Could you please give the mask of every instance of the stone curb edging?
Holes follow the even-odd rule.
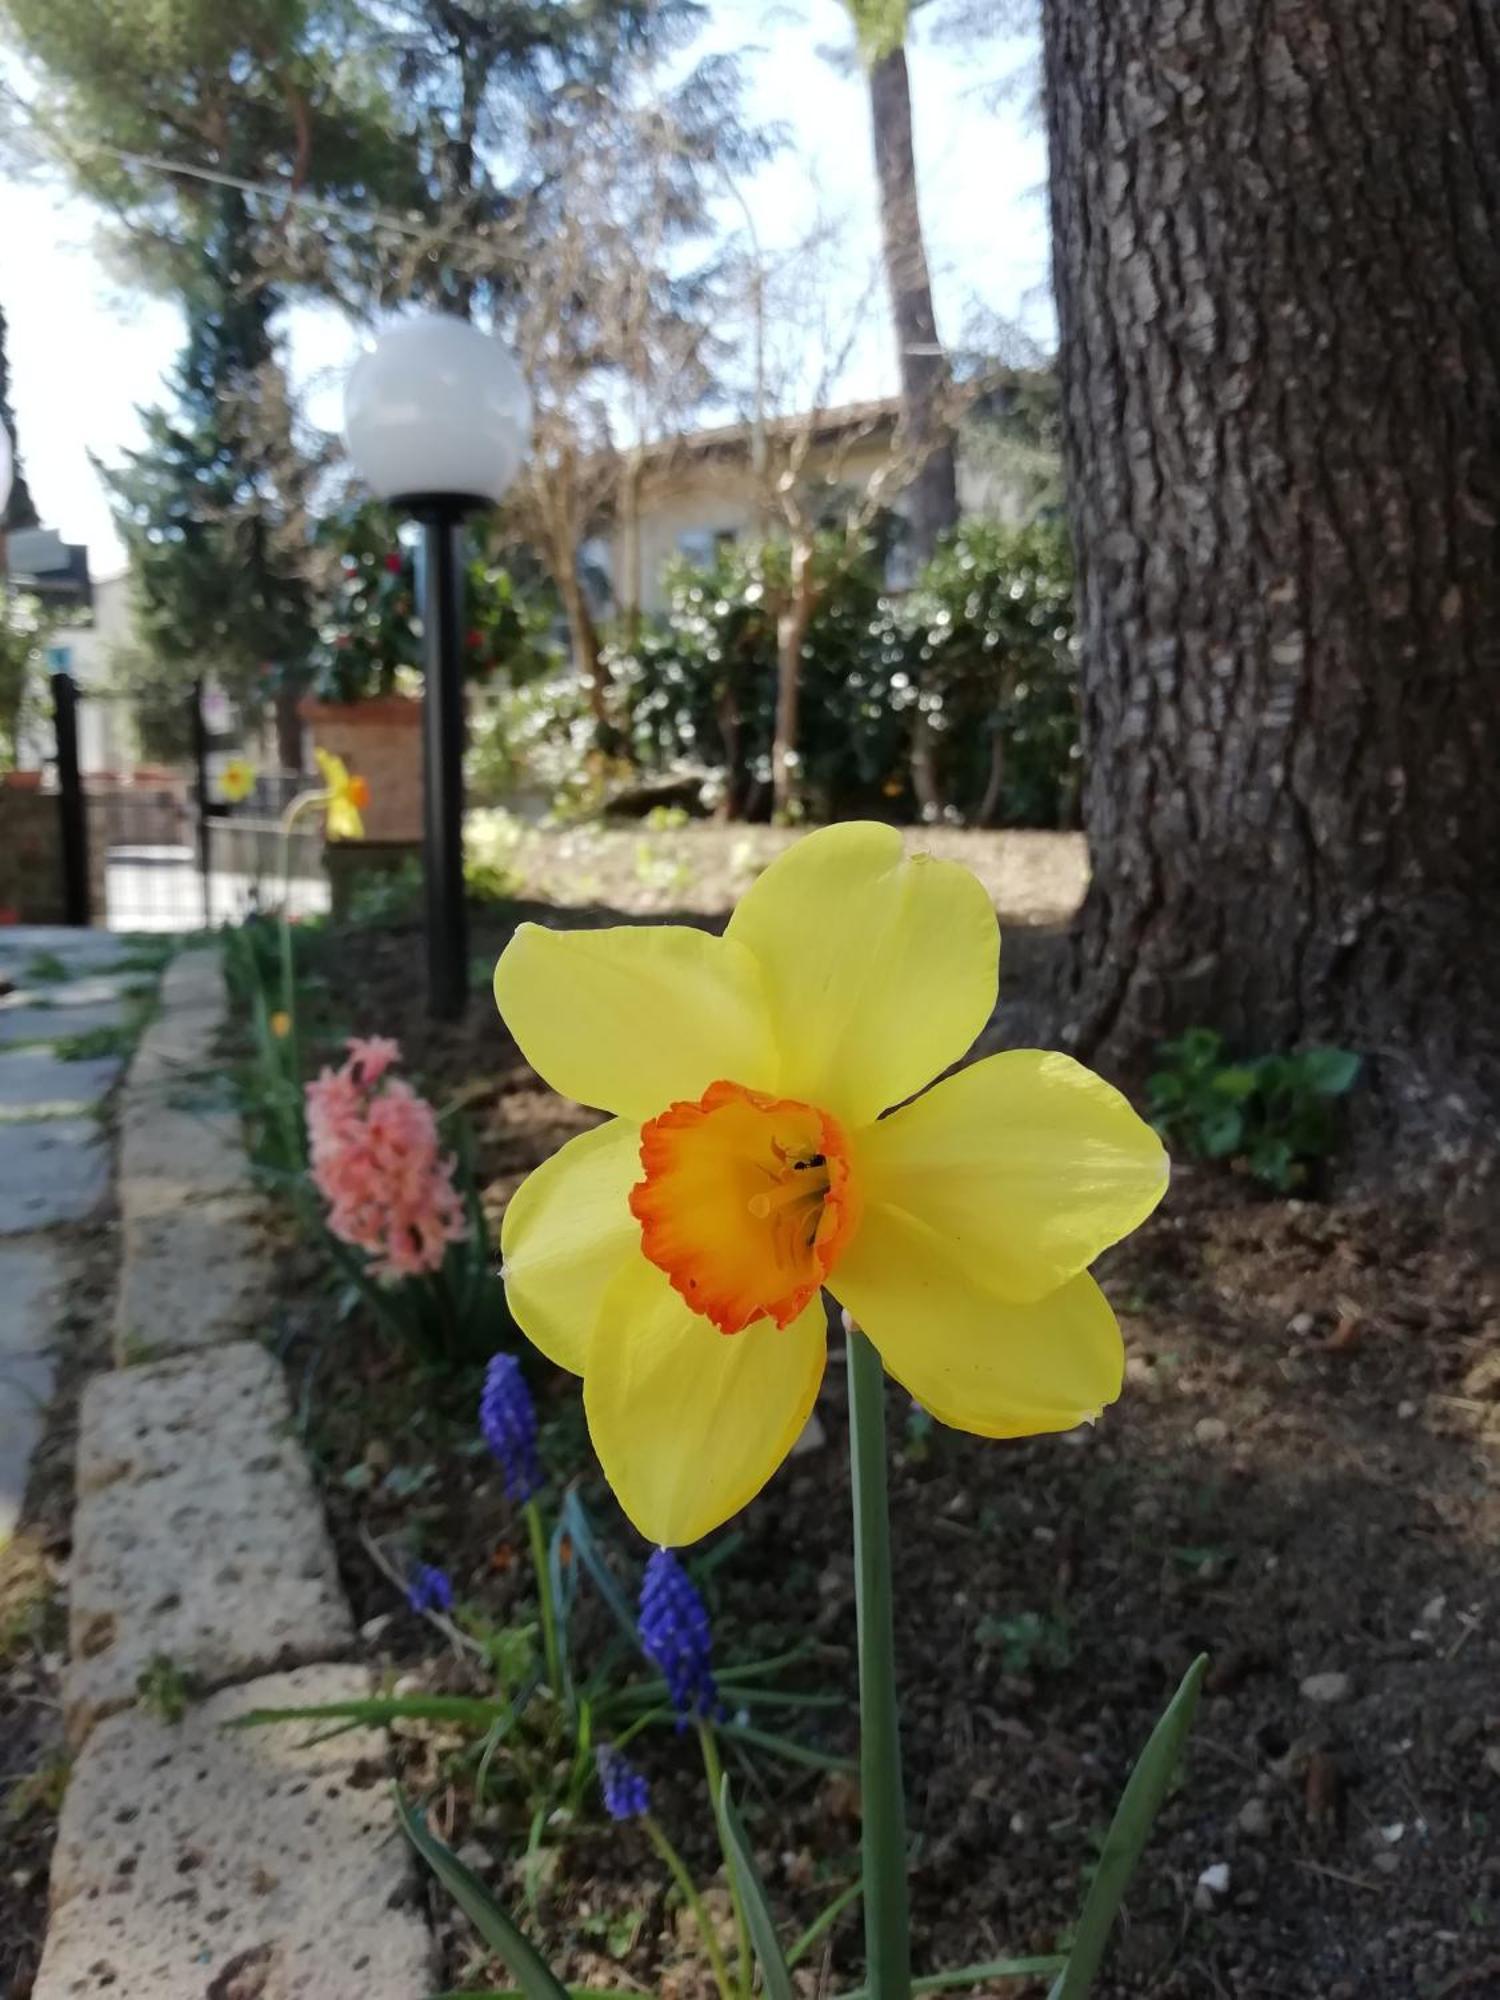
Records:
[[[162,1011],[140,1042],[122,1093],[120,1164],[122,1268],[114,1338],[117,1369],[91,1381],[81,1402],[65,1718],[77,1752],[60,1820],[48,1935],[33,2000],[127,1994],[146,2000],[293,2000],[424,2000],[436,1980],[435,1950],[385,1789],[385,1734],[362,1729],[312,1744],[313,1725],[227,1731],[222,1725],[252,1708],[352,1698],[369,1691],[366,1671],[348,1661],[354,1630],[310,1471],[293,1437],[283,1369],[248,1333],[256,1321],[261,1225],[235,1112],[222,1102],[213,1051],[228,1010],[221,954],[196,948],[175,958],[161,985]],[[209,1697],[170,1723],[139,1701],[138,1677],[153,1667]]]

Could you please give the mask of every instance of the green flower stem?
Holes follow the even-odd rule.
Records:
[[[846,1319],[850,1418],[850,1447],[860,1687],[862,1842],[868,1992],[871,2000],[911,2000],[911,1980],[905,1814],[899,1738],[899,1709],[894,1660],[893,1610],[889,1536],[883,1367],[878,1353],[863,1334]]]
[[[643,1825],[681,1892],[701,1934],[721,2000],[736,2000],[736,1992],[710,1919],[681,1857],[654,1816],[646,1815]]]
[[[297,794],[283,811],[279,826],[279,868],[282,891],[281,907],[278,913],[282,1010],[288,1017],[288,1054],[294,1091],[301,1086],[300,1031],[295,1001],[294,958],[290,920],[290,843],[296,820],[304,810],[330,800],[331,793],[320,789]]]
[[[526,1501],[525,1509],[542,1624],[545,1661],[549,1685],[555,1698],[562,1699],[563,1685],[555,1608],[553,1600],[546,1538],[539,1508],[535,1500]]]
[[[748,1998],[753,1988],[755,1963],[751,1948],[749,1927],[738,1885],[737,1874],[730,1856],[730,1846],[722,1819],[723,1773],[713,1726],[707,1719],[699,1718],[698,1731],[707,1782],[735,1918],[742,1993]]]

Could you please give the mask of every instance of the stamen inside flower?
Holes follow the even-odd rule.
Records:
[[[723,1080],[712,1084],[699,1101],[677,1103],[642,1128],[640,1151],[646,1177],[631,1190],[630,1208],[642,1226],[642,1248],[686,1301],[725,1333],[734,1333],[764,1316],[785,1327],[802,1311],[828,1276],[858,1223],[858,1208],[846,1138],[833,1117],[802,1101],[776,1098]]]

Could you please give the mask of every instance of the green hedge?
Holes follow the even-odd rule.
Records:
[[[827,819],[866,811],[895,819],[921,816],[911,769],[920,716],[942,811],[957,819],[1001,825],[1063,826],[1076,816],[1078,750],[1070,549],[1062,526],[1048,521],[1019,528],[975,520],[961,526],[901,597],[887,592],[873,543],[849,551],[840,537],[825,536],[815,553],[818,599],[804,643],[801,712],[802,793],[811,816]],[[788,549],[774,543],[725,547],[711,566],[678,563],[669,574],[666,613],[645,625],[632,648],[612,643],[605,652],[630,763],[648,778],[688,767],[705,770],[735,817],[768,814],[776,681],[776,607],[787,586]],[[470,772],[477,796],[502,798],[515,787],[531,786],[576,803],[597,803],[616,774],[598,754],[581,684],[566,676],[500,695],[477,728]]]

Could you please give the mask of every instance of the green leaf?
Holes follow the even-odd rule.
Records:
[[[1216,1070],[1212,1079],[1212,1089],[1218,1095],[1236,1103],[1242,1103],[1255,1094],[1260,1082],[1256,1068],[1247,1064],[1234,1064]]]
[[[1196,1710],[1209,1660],[1205,1653],[1194,1660],[1133,1769],[1109,1829],[1064,1970],[1049,1994],[1049,2000],[1084,2000],[1103,1959],[1111,1929],[1163,1801]]]
[[[1232,1104],[1211,1109],[1199,1122],[1198,1131],[1199,1142],[1205,1155],[1212,1159],[1226,1158],[1237,1150],[1243,1138],[1244,1122],[1241,1112]]]
[[[398,1817],[408,1839],[478,1931],[485,1943],[498,1953],[517,1980],[523,2000],[569,2000],[568,1990],[559,1982],[526,1937],[490,1895],[486,1888],[428,1828],[422,1815],[410,1807],[398,1788],[393,1787]]]
[[[795,2000],[791,1979],[746,1834],[731,1797],[728,1778],[721,1783],[719,1802],[721,1825],[727,1848],[727,1856],[734,1873],[756,1957],[761,1967],[763,1990],[767,2000]]]
[[[1362,1066],[1362,1058],[1354,1052],[1333,1047],[1311,1047],[1301,1052],[1297,1059],[1305,1086],[1320,1096],[1333,1097],[1345,1094],[1355,1082]]]

